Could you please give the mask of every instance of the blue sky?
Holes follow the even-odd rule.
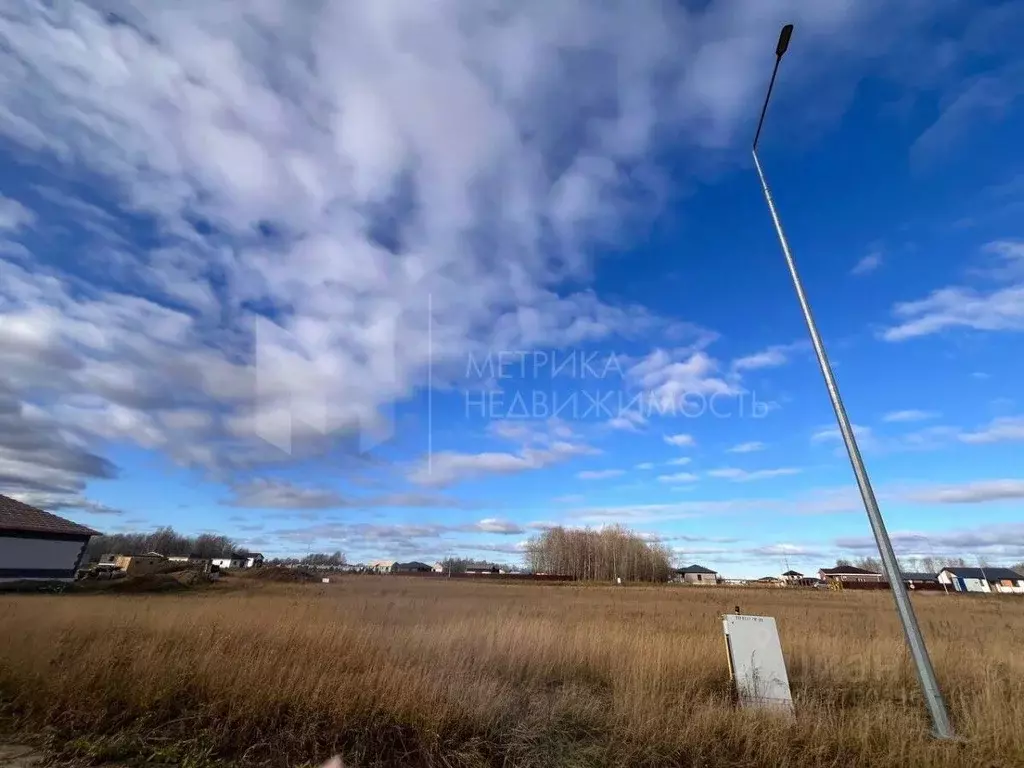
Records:
[[[109,532],[171,525],[184,532],[219,531],[271,556],[340,549],[352,559],[435,559],[451,553],[515,562],[524,541],[548,525],[625,525],[668,543],[679,558],[738,576],[816,569],[842,556],[871,555],[873,543],[748,150],[781,23],[795,23],[759,151],[898,551],[905,556],[961,556],[1008,564],[1024,559],[1020,332],[1024,329],[1024,170],[1016,138],[1024,134],[1024,59],[1011,33],[1024,21],[1024,3],[666,3],[566,3],[556,5],[453,3],[404,8],[339,1],[300,18],[273,1],[248,14],[190,1],[160,12],[133,2],[69,3],[56,10],[25,1],[0,14],[0,305],[1,413],[0,490]]]

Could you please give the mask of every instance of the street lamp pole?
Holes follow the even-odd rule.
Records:
[[[881,557],[884,572],[894,596],[896,607],[915,666],[932,722],[934,735],[942,740],[954,737],[948,713],[894,550],[886,528],[848,416],[842,402],[835,378],[813,316],[773,199],[757,154],[757,144],[781,60],[788,48],[794,25],[788,24],[782,28],[776,51],[776,60],[752,146],[753,159],[766,200],[829,395],[863,502]]]

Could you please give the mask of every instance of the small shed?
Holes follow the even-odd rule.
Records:
[[[167,558],[162,555],[155,553],[150,553],[141,555],[120,555],[116,556],[114,563],[128,575],[133,576],[153,573],[158,571],[168,564]]]

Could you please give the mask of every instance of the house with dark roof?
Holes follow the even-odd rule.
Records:
[[[877,583],[884,582],[885,578],[882,574],[854,566],[848,565],[842,565],[831,568],[823,568],[819,570],[819,578],[825,582],[839,582],[843,583],[854,582],[870,582]]]
[[[432,566],[418,561],[411,561],[406,563],[396,563],[392,572],[399,573],[433,572]]]
[[[923,589],[940,590],[944,587],[938,578],[938,574],[926,572],[912,572],[902,571],[902,577],[905,585],[912,590]]]
[[[92,529],[6,496],[0,494],[0,582],[28,580],[73,581],[84,556],[88,540],[99,533]]]
[[[718,582],[718,576],[717,572],[696,564],[687,567],[676,569],[673,573],[673,581],[690,584],[703,585],[716,585]]]
[[[1005,567],[948,567],[941,570],[937,577],[940,582],[959,592],[1020,594],[1024,594],[1024,575]]]

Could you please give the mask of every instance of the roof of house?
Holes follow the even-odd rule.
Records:
[[[101,535],[97,531],[1,494],[0,495],[0,531],[35,532],[57,534],[70,534],[86,536]]]
[[[716,574],[717,572],[699,565],[694,564],[687,567],[677,569],[675,573],[685,574],[689,573],[704,574]]]
[[[938,573],[916,572],[903,572],[902,575],[904,580],[921,581],[938,581]]]
[[[411,561],[406,563],[397,563],[395,567],[401,568],[424,569],[428,570],[432,570],[431,566],[421,562],[415,561]]]
[[[998,580],[1023,580],[1024,576],[1009,568],[1001,567],[949,567],[942,569],[960,578],[985,579],[989,581]]]
[[[870,575],[879,576],[879,573],[854,566],[838,566],[833,568],[824,568],[820,569],[822,573],[833,575],[847,574],[860,575]]]
[[[789,570],[782,574],[784,576],[795,576],[799,577],[804,575],[794,570]]]

